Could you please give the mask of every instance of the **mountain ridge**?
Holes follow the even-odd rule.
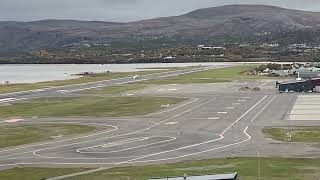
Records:
[[[287,9],[274,6],[258,5],[227,5],[224,6],[200,9],[179,16],[163,17],[126,23],[95,21],[57,20],[47,20],[23,22],[7,21],[0,21],[0,52],[31,51],[36,49],[49,48],[56,48],[67,44],[76,43],[109,43],[115,41],[140,41],[164,39],[188,39],[192,40],[197,39],[207,39],[224,36],[249,36],[253,34],[260,34],[265,32],[273,34],[299,30],[320,30],[320,12],[312,12]]]

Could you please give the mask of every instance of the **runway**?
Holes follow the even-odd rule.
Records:
[[[15,92],[3,94],[0,94],[0,104],[5,103],[33,98],[48,96],[67,93],[74,93],[78,92],[82,90],[87,90],[101,88],[116,85],[126,84],[131,83],[148,80],[164,78],[169,77],[173,77],[179,75],[185,74],[202,71],[212,69],[222,68],[227,66],[221,65],[217,65],[215,66],[199,67],[188,69],[176,70],[150,74],[147,75],[143,75],[136,79],[134,79],[131,77],[127,77],[115,79],[98,81],[94,82],[90,82],[63,86],[51,87],[40,89],[25,91]]]
[[[262,156],[272,156],[276,155],[283,156],[319,156],[319,148],[306,144],[291,144],[274,141],[264,136],[260,129],[267,126],[320,125],[318,121],[290,121],[289,114],[297,98],[297,94],[277,94],[272,81],[253,81],[238,81],[230,83],[174,85],[162,85],[149,87],[142,90],[134,91],[135,95],[153,96],[180,97],[189,98],[185,102],[166,108],[161,111],[142,116],[113,118],[45,118],[27,119],[15,123],[70,123],[93,124],[105,129],[98,132],[65,139],[65,138],[53,141],[21,146],[0,150],[0,168],[7,168],[12,166],[23,165],[39,166],[43,167],[62,166],[110,167],[124,165],[136,165],[162,163],[219,157],[257,156],[258,151]],[[249,91],[240,91],[239,87],[243,85],[253,87],[261,87],[261,91],[257,92]]]

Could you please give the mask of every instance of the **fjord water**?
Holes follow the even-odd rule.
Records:
[[[162,64],[154,63],[148,64],[110,64],[106,65],[96,64],[73,64],[45,65],[0,65],[0,83],[5,83],[3,82],[8,81],[11,83],[30,83],[47,81],[58,80],[62,80],[76,78],[80,77],[75,75],[84,72],[95,72],[95,73],[108,71],[113,72],[130,72],[146,70],[155,70],[153,69],[147,69],[150,68],[179,67],[196,66],[201,65],[205,66],[210,65],[212,66],[217,65],[224,65],[227,63],[160,63]]]

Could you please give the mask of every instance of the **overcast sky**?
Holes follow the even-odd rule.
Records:
[[[0,0],[0,21],[27,21],[47,19],[63,19],[86,20],[108,21],[123,22],[133,21],[158,17],[178,15],[192,11],[201,8],[211,7],[232,4],[262,4],[279,6],[289,8],[312,11],[320,11],[320,0]]]

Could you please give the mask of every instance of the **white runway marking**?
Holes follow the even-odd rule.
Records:
[[[208,120],[218,120],[220,118],[218,117],[209,117]]]
[[[166,151],[148,155],[147,156],[143,156],[139,158],[135,158],[135,159],[119,163],[118,165],[122,164],[133,163],[153,162],[156,161],[164,161],[181,158],[189,156],[195,155],[212,151],[219,149],[220,149],[243,143],[248,141],[252,138],[247,132],[248,126],[246,127],[244,131],[243,131],[248,138],[242,141],[226,145],[211,149],[194,153],[178,156],[170,158],[161,159],[142,161],[137,161],[137,160],[152,156],[159,155],[165,153],[179,150],[184,149],[190,147],[196,146],[213,142],[220,140],[224,138],[224,134],[229,130],[238,122],[247,114],[265,99],[268,96],[264,96],[263,98],[247,111],[235,121],[228,126],[219,136],[221,137],[210,141],[205,142],[184,147],[179,148],[177,149]]]
[[[245,102],[247,100],[236,100],[239,102]]]
[[[105,137],[98,139],[84,141],[70,144],[58,146],[47,148],[40,149],[33,151],[32,151],[34,156],[39,156],[38,153],[39,152],[44,150],[48,150],[57,148],[66,147],[74,145],[82,144],[90,142],[92,142],[100,140],[108,139],[116,137],[120,137],[130,135],[132,135],[149,130],[160,125],[180,116],[193,110],[205,104],[210,102],[215,99],[211,99],[211,100],[204,102],[187,110],[180,113],[172,117],[166,119],[147,128],[130,133],[113,136],[109,137]],[[25,154],[24,152],[23,154]]]
[[[0,122],[1,123],[13,123],[21,121],[24,121],[24,119],[8,119],[10,120],[5,120]]]
[[[178,89],[173,88],[171,89],[161,89],[157,90],[158,92],[169,91],[177,91]]]
[[[113,79],[98,81],[84,83],[67,85],[63,86],[59,86],[46,88],[40,89],[31,90],[15,92],[10,93],[0,94],[1,95],[13,95],[26,93],[31,92],[45,92],[45,91],[57,89],[62,88],[77,86],[81,86],[93,84],[98,83],[102,83],[114,81],[123,80],[130,78],[129,76],[127,77]],[[193,70],[185,72],[179,73],[175,73],[173,74],[160,76],[159,78],[174,76],[196,72],[213,69],[218,69],[223,68],[228,66],[218,66],[220,67],[216,67],[200,68]],[[130,80],[126,82],[120,83],[115,83],[118,84],[125,84],[140,81],[149,80],[147,79],[141,79],[134,81]],[[157,75],[166,74],[170,73],[170,71],[168,72],[162,72],[145,75],[142,76],[150,76]],[[182,70],[178,70],[175,72],[184,71]]]
[[[265,105],[256,115],[257,116],[255,116],[251,119],[251,123],[266,109],[273,101],[277,96],[273,97],[268,103],[268,104]]]
[[[219,114],[227,114],[229,112],[216,112]]]
[[[272,81],[268,81],[260,85],[258,86],[261,87],[262,87],[266,85]]]
[[[151,146],[159,144],[166,142],[170,142],[177,139],[174,137],[163,137],[165,138],[169,138],[168,140],[164,140],[152,143],[144,144],[145,145],[136,146],[128,148],[113,151],[103,152],[99,152],[93,151],[83,152],[84,149],[91,149],[99,147],[99,146],[86,148],[79,149],[77,150],[76,151],[83,154],[99,154],[114,153],[126,151],[140,148],[144,147]],[[144,141],[152,138],[150,137],[147,137],[143,138],[139,138],[141,139],[136,138],[136,140],[131,141],[127,141],[123,143],[121,141],[119,144],[115,143],[116,144],[110,143],[112,145],[108,146],[100,146],[101,147],[110,147],[117,146],[125,144],[127,144],[139,141]],[[130,158],[129,155],[128,158]],[[50,158],[52,158],[51,156]]]
[[[161,159],[145,161],[137,161],[137,160],[153,156],[176,151],[188,148],[206,144],[224,139],[224,136],[227,131],[228,131],[238,122],[246,115],[266,98],[268,97],[266,96],[263,97],[263,98],[248,110],[241,116],[227,127],[219,136],[221,136],[219,138],[196,144],[191,145],[170,150],[156,153],[144,156],[123,162],[118,163],[117,165],[125,164],[130,163],[145,162],[160,161],[167,160],[176,159],[188,156],[190,156],[194,155],[211,151],[218,149],[216,148],[212,149],[194,153],[189,154],[175,157],[171,158]],[[251,136],[246,132],[248,128],[247,126],[246,128],[244,131],[244,132],[248,137],[249,138],[245,140],[240,142],[234,143],[227,145],[219,147],[217,148],[219,149],[224,147],[228,147],[234,145],[243,143],[251,139]]]
[[[122,96],[134,96],[136,94],[125,94]]]
[[[132,161],[132,160],[127,161],[120,164],[137,163],[143,163],[159,161],[166,161],[170,160],[177,159],[185,157],[193,156],[199,154],[201,154],[213,151],[220,149],[226,148],[232,146],[244,143],[252,139],[252,137],[247,133],[248,127],[248,126],[244,129],[243,133],[247,136],[247,139],[244,140],[239,142],[229,144],[206,150],[193,153],[183,155],[170,158],[158,159],[154,160],[138,161],[135,160],[142,159],[143,158],[136,158],[136,159]],[[119,163],[118,165],[120,165]]]
[[[84,136],[82,136],[74,138],[58,141],[49,142],[36,144],[34,145],[30,145],[18,147],[16,148],[8,149],[0,151],[0,153],[16,150],[18,150],[28,148],[35,147],[43,145],[47,145],[49,144],[65,142],[75,140],[81,139],[94,136],[105,134],[115,131],[119,129],[117,126],[107,125],[103,124],[104,126],[108,126],[114,128],[114,129],[106,131],[102,131],[97,133]],[[0,158],[3,158],[18,155],[29,153],[31,153],[34,151],[29,151],[27,152],[15,154],[12,154],[4,156],[0,156]]]
[[[235,107],[226,107],[226,109],[235,109]]]
[[[0,104],[3,103],[7,103],[11,102],[18,101],[26,100],[28,98],[22,98],[18,99],[14,98],[7,98],[3,99],[0,99]]]
[[[3,99],[0,99],[0,102],[5,102],[14,100],[16,98],[7,98]]]
[[[137,161],[147,156],[140,157],[126,161],[125,161],[118,163],[65,163],[49,162],[29,163],[17,163],[17,165],[19,164],[30,165],[35,164],[42,165],[40,164],[63,165],[69,165],[86,164],[91,165],[89,164],[96,165],[116,165],[134,163],[145,162],[164,161],[172,159],[176,159],[180,158],[208,152],[236,145],[241,144],[250,140],[252,138],[251,137],[247,132],[248,127],[246,127],[244,131],[243,131],[247,137],[245,140],[238,142],[221,146],[215,148],[188,154],[183,155],[170,158],[160,159],[151,160],[145,161]],[[267,96],[263,98],[252,107],[236,120],[231,124],[220,134],[221,137],[217,139],[209,141],[213,142],[223,138],[223,136],[231,127],[239,121],[254,108],[264,100]],[[192,147],[207,143],[209,142],[203,142],[203,143],[196,144],[187,147],[191,147]],[[175,151],[176,151],[180,149],[188,148],[186,147],[182,147],[182,148],[170,150],[170,152]],[[95,172],[99,171],[104,170],[104,168],[94,169]],[[179,115],[181,115],[192,110],[193,109],[190,109]],[[150,154],[152,155],[148,155],[148,157],[156,155],[157,154]],[[160,124],[172,118],[169,118],[169,119],[159,123],[157,124]],[[159,152],[161,153],[156,153],[158,154],[162,154],[167,152]],[[87,172],[83,172],[84,174],[90,171],[85,171]],[[205,104],[203,103],[198,106]],[[174,117],[179,116],[178,114]],[[150,128],[147,129],[151,129],[151,126]]]
[[[70,146],[80,144],[89,143],[87,142],[92,142],[100,140],[113,138],[116,137],[120,137],[130,135],[132,135],[149,130],[153,128],[171,120],[172,119],[176,118],[197,108],[207,103],[212,101],[213,99],[210,100],[205,102],[204,102],[200,104],[178,114],[172,117],[166,119],[147,128],[130,133],[117,135],[115,136],[105,137],[98,139],[91,140],[74,143],[65,145],[58,146],[47,148],[39,149],[35,151],[31,151],[36,157],[37,155],[37,153],[44,150],[48,150],[58,148]],[[186,105],[193,102],[199,100],[197,99],[194,100],[183,105]],[[30,152],[26,152],[22,154],[25,154]],[[33,145],[36,146],[38,145]],[[10,156],[12,156],[11,154]]]
[[[77,149],[76,152],[81,153],[88,153],[86,152],[82,152],[85,150],[97,148],[102,148],[113,147],[122,145],[135,142],[139,141],[143,141],[149,139],[149,137],[144,137],[142,138],[136,138],[128,139],[120,141],[113,142],[105,144],[93,146],[88,147],[84,148]]]
[[[59,90],[56,92],[61,93],[68,93],[70,91],[66,90]]]
[[[188,101],[185,103],[175,107],[171,109],[166,109],[168,110],[153,113],[145,115],[143,116],[151,116],[161,114],[163,113],[172,111],[179,108],[187,105],[197,101],[200,99],[198,98],[194,99],[192,101]]]
[[[163,124],[170,125],[172,125],[180,123],[178,122],[168,122]]]

